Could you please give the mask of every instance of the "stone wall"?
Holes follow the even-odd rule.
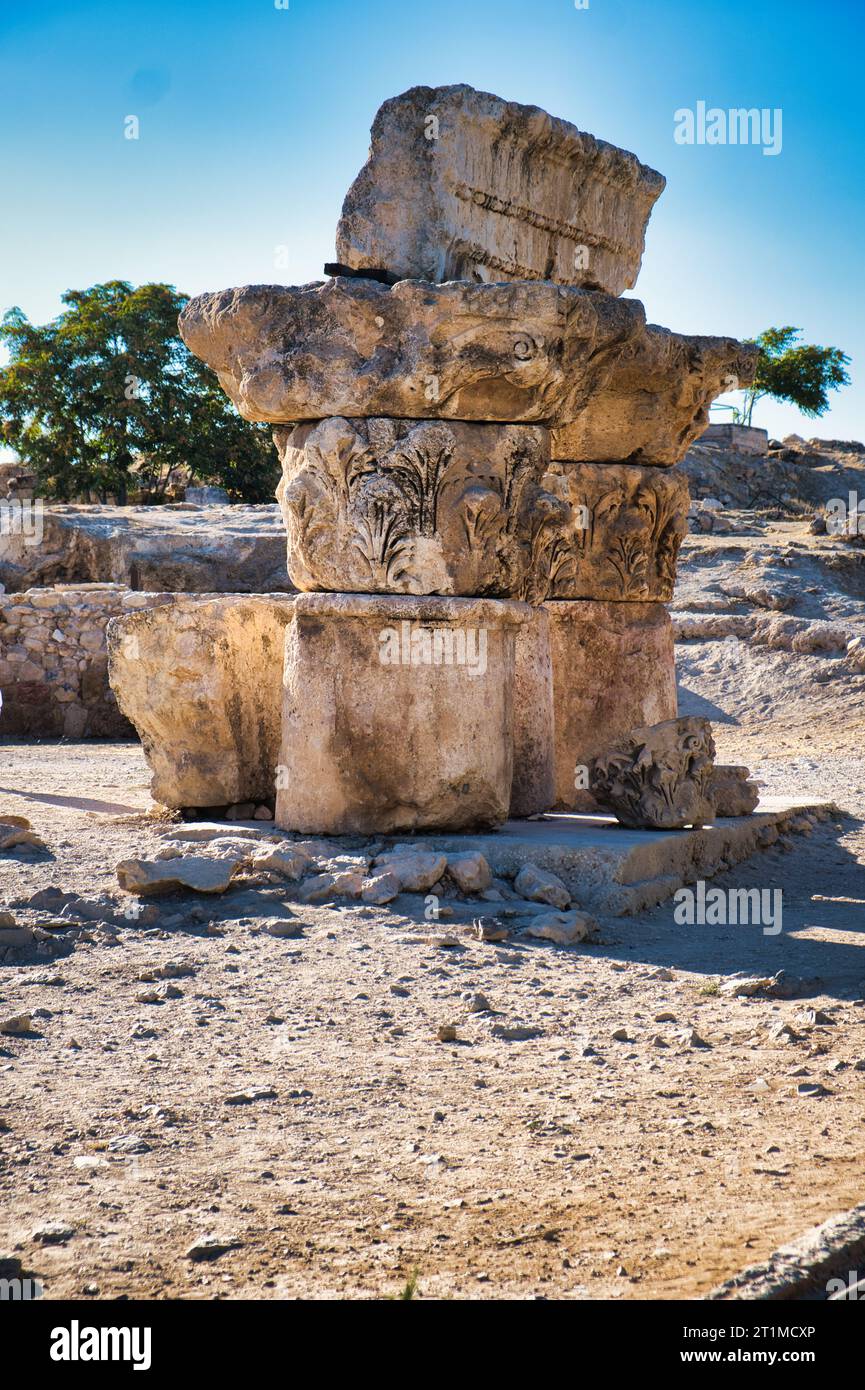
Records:
[[[0,594],[0,738],[13,733],[46,737],[135,737],[135,731],[120,712],[108,682],[106,627],[109,619],[128,611],[174,602],[174,594],[134,592],[118,584],[81,584],[32,589],[16,594]]]
[[[109,583],[144,592],[270,592],[292,590],[287,572],[285,532],[278,505],[197,506],[187,503],[164,506],[75,505],[38,502],[39,511],[24,525],[14,526],[0,516],[0,587],[20,593],[35,586]]]
[[[731,449],[747,454],[764,455],[768,452],[768,432],[761,428],[729,423],[710,423],[700,438],[701,442]]]

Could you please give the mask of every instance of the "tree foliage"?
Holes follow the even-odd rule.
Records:
[[[9,365],[0,368],[0,424],[4,444],[13,447],[37,476],[43,496],[64,500],[90,493],[124,502],[134,489],[153,502],[163,501],[172,470],[180,468],[196,481],[224,486],[236,501],[272,501],[278,471],[268,427],[245,422],[223,394],[213,373],[189,352],[177,333],[177,318],[187,299],[171,286],[157,283],[134,288],[125,281],[110,281],[82,291],[70,290],[63,297],[64,310],[53,322],[33,326],[18,307],[9,310],[0,324],[0,338],[10,353]]]
[[[750,425],[755,402],[765,396],[793,404],[807,417],[820,417],[829,407],[828,391],[849,384],[850,378],[845,369],[851,359],[837,347],[824,347],[799,342],[801,331],[794,327],[768,328],[755,340],[760,350],[755,381],[745,392],[743,409],[736,414],[741,423]]]

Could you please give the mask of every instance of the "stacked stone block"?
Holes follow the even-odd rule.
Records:
[[[199,296],[185,307],[179,326],[187,345],[210,365],[243,416],[272,423],[283,472],[278,495],[287,531],[289,575],[299,592],[286,628],[282,746],[278,768],[277,822],[308,833],[496,826],[507,816],[587,804],[580,772],[619,735],[676,714],[672,632],[664,603],[672,597],[678,547],[687,529],[688,485],[671,468],[705,427],[712,398],[753,378],[756,349],[727,338],[688,337],[648,324],[641,303],[617,297],[637,279],[648,216],[665,180],[634,157],[542,112],[462,87],[416,88],[384,104],[374,123],[369,159],[345,199],[330,280],[300,287],[256,286]]]

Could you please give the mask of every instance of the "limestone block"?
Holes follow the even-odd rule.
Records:
[[[590,811],[597,805],[588,787],[591,761],[634,728],[676,717],[677,703],[673,634],[669,615],[661,603],[554,600],[543,605],[549,619],[553,682],[555,749],[555,809],[563,811]]]
[[[548,431],[539,426],[338,418],[274,431],[284,471],[278,494],[288,534],[288,565],[293,582],[301,590],[486,596],[537,600],[544,598],[561,557],[569,505],[540,486],[548,464]]]
[[[566,284],[591,284],[617,295],[635,283],[643,254],[645,229],[652,207],[666,185],[663,176],[641,164],[635,157],[531,106],[520,105],[462,85],[433,88],[418,86],[384,103],[373,120],[369,158],[345,198],[336,238],[337,261],[353,268],[386,269],[401,278],[486,281],[544,279]]]
[[[649,727],[634,729],[623,739],[617,741],[600,757],[593,760],[591,771],[591,788],[598,801],[612,810],[621,824],[631,828],[678,830],[690,826],[696,829],[715,820],[715,808],[710,799],[715,749],[709,721],[697,716],[659,722]]]
[[[427,892],[440,880],[448,867],[448,860],[446,856],[433,852],[418,852],[410,847],[398,846],[391,851],[377,857],[375,867],[380,872],[394,875],[399,883],[401,892]]]
[[[42,515],[44,534],[42,545],[30,544],[27,537],[0,534],[0,582],[10,591],[26,590],[30,585],[89,582],[124,584],[138,591],[205,592],[266,592],[290,590],[285,564],[283,528],[276,505],[192,506],[129,506],[46,504]],[[45,606],[55,603],[49,594]]]
[[[361,892],[361,898],[365,903],[377,905],[385,905],[398,896],[401,890],[400,880],[392,872],[384,872],[370,876],[364,881]]]
[[[590,939],[598,933],[599,925],[594,917],[584,912],[583,911],[555,912],[536,916],[526,928],[525,934],[531,937],[549,940],[555,944],[565,946],[579,943]]]
[[[394,285],[342,276],[299,287],[259,285],[200,295],[186,303],[178,324],[188,347],[216,371],[221,385],[244,418],[278,424],[335,416],[383,416],[517,422],[572,421],[607,381],[620,352],[646,330],[642,303],[545,281],[492,283],[403,281]]]
[[[514,762],[510,813],[512,818],[521,818],[547,811],[553,806],[555,792],[555,770],[553,684],[548,615],[544,605],[534,609],[531,620],[519,626],[516,635],[513,724]]]
[[[532,863],[526,863],[514,879],[514,891],[528,901],[547,903],[561,911],[568,909],[571,904],[571,894],[557,875]]]
[[[750,815],[759,803],[759,789],[756,783],[750,780],[750,771],[746,767],[731,765],[716,765],[712,771],[708,792],[709,799],[713,805],[717,816],[724,817]]]
[[[121,890],[141,896],[149,896],[174,893],[186,888],[208,894],[225,892],[230,886],[239,862],[235,859],[212,859],[196,855],[164,862],[148,861],[135,859],[122,861],[115,868]]]
[[[570,505],[570,518],[550,585],[549,598],[602,600],[667,601],[673,597],[679,548],[688,530],[689,489],[686,476],[680,472],[621,464],[613,465],[554,463],[543,481],[544,487]]]
[[[270,846],[253,856],[250,867],[252,872],[267,872],[286,879],[293,880],[301,878],[310,866],[310,859],[306,854],[299,852],[292,846],[284,847]]]
[[[463,854],[450,855],[447,859],[448,870],[461,892],[476,894],[481,893],[490,888],[492,883],[492,874],[488,863],[484,856],[477,851],[471,851]]]
[[[758,353],[756,346],[730,338],[682,335],[655,325],[650,325],[632,338],[617,357],[608,379],[571,423],[561,423],[552,433],[552,457],[563,460],[604,462],[625,461],[666,467],[682,460],[690,444],[703,433],[709,423],[708,406],[721,393],[749,385],[754,379]]]
[[[151,789],[154,799],[170,807],[210,807],[245,801],[259,802],[273,797],[280,742],[282,658],[285,628],[291,618],[293,598],[282,594],[179,598],[169,606],[134,611],[113,620],[108,626],[109,674],[120,708],[140,733],[144,753],[153,774]]]
[[[46,849],[45,841],[32,829],[30,822],[24,817],[4,812],[0,820],[0,851],[4,851],[14,848],[28,846],[35,849]]]
[[[283,732],[275,822],[281,827],[306,833],[386,833],[424,828],[461,830],[502,824],[508,813],[513,765],[512,718],[515,630],[532,612],[523,604],[473,599],[426,599],[341,594],[299,594],[286,638]],[[398,872],[398,856],[383,867]]]

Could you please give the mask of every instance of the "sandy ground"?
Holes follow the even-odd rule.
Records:
[[[26,1010],[34,1017],[30,1036],[0,1038],[0,1253],[16,1254],[53,1297],[389,1297],[416,1278],[417,1296],[460,1298],[691,1298],[830,1215],[863,1200],[862,1150],[865,1133],[865,927],[863,684],[845,671],[828,680],[819,659],[703,641],[679,650],[683,709],[713,713],[720,758],[756,768],[768,791],[834,800],[847,812],[715,880],[725,886],[784,887],[784,931],[771,937],[752,927],[679,927],[669,903],[639,918],[604,920],[601,944],[565,950],[527,939],[441,948],[419,929],[422,901],[402,897],[396,910],[349,907],[294,908],[302,934],[285,940],[259,932],[262,916],[288,914],[280,890],[237,890],[220,899],[160,901],[160,920],[92,930],[64,955],[0,969],[0,1018]],[[120,859],[155,852],[166,824],[150,816],[145,761],[135,744],[0,744],[0,809],[29,816],[51,853],[0,856],[0,907],[16,908],[49,883],[93,898],[118,892],[113,868]],[[781,970],[806,981],[798,999],[727,998],[718,989],[733,972]],[[175,997],[141,1003],[147,972],[180,964]],[[208,1263],[186,1258],[191,1243],[210,1232],[233,1247]],[[61,1244],[43,1246],[32,1233],[47,1221],[66,1222],[74,1233]],[[495,1036],[502,1025],[536,1031],[522,1042]],[[466,997],[479,991],[491,1009],[471,1013]],[[438,1042],[437,1029],[455,1022],[458,1042]],[[229,1096],[262,1087],[260,1098],[234,1105]]]

